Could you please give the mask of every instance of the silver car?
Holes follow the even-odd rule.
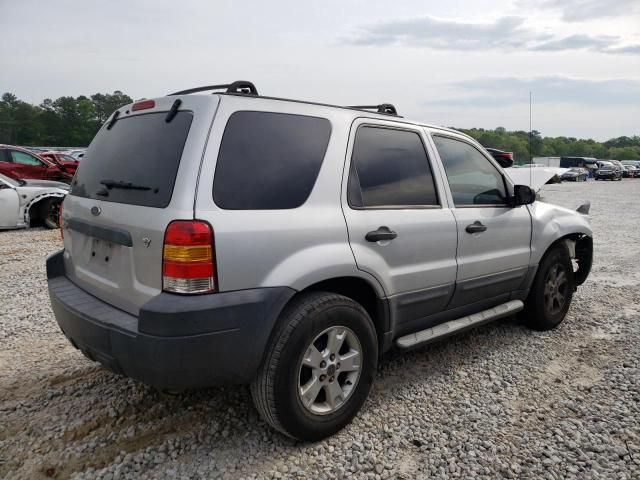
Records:
[[[576,287],[585,281],[592,265],[592,237],[587,204],[574,211],[537,201],[529,186],[514,185],[493,158],[474,139],[453,130],[410,121],[398,116],[393,105],[343,107],[260,96],[249,81],[198,88],[128,105],[115,112],[97,134],[80,165],[64,204],[64,250],[47,259],[50,299],[61,330],[86,356],[110,369],[159,388],[176,389],[232,383],[249,383],[255,404],[265,421],[291,437],[313,441],[331,435],[349,422],[363,405],[375,376],[379,355],[393,348],[410,349],[484,323],[521,312],[528,326],[542,330],[554,328],[566,317]]]

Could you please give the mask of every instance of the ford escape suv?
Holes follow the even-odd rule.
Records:
[[[564,319],[576,287],[584,282],[591,268],[592,240],[587,204],[574,211],[537,201],[530,187],[514,185],[493,158],[473,139],[456,131],[404,120],[389,103],[371,107],[342,107],[260,96],[252,83],[237,83],[192,89],[122,107],[111,116],[93,140],[73,180],[62,213],[64,249],[47,260],[48,289],[57,321],[70,342],[87,356],[114,371],[158,388],[179,389],[231,383],[249,383],[256,407],[266,422],[295,439],[316,440],[338,431],[353,418],[369,394],[379,355],[391,348],[409,349],[477,325],[520,312],[528,325],[536,329],[552,329]]]

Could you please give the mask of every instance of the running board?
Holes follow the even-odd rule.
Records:
[[[399,348],[406,349],[415,347],[460,332],[469,328],[477,326],[502,318],[512,315],[520,311],[525,307],[521,300],[513,300],[497,306],[480,312],[447,322],[442,324],[398,338],[395,343]]]

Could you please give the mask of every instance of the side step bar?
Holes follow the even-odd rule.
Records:
[[[398,338],[395,343],[399,348],[406,349],[412,348],[460,332],[469,328],[477,326],[502,318],[512,315],[520,311],[525,307],[521,300],[513,300],[497,306],[480,312],[447,322],[442,324]]]

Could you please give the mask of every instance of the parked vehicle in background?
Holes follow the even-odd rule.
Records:
[[[618,160],[607,160],[620,170],[620,171],[624,176],[624,165]]]
[[[555,328],[565,319],[576,287],[586,281],[592,262],[592,236],[587,203],[575,211],[540,202],[530,187],[514,184],[497,162],[476,140],[455,130],[412,122],[398,116],[394,106],[342,107],[259,96],[253,83],[237,81],[230,85],[197,88],[124,106],[114,113],[96,135],[75,176],[62,215],[65,248],[46,261],[51,305],[62,331],[86,356],[117,372],[158,387],[175,389],[248,382],[257,411],[275,429],[297,439],[318,440],[334,433],[350,422],[365,402],[376,374],[379,355],[393,347],[408,349],[523,310],[525,324],[540,331]],[[197,92],[222,89],[212,95],[189,95]]]
[[[86,151],[86,149],[78,149],[76,150],[71,150],[64,152],[66,153],[74,158],[79,161],[83,158]]]
[[[25,149],[36,154],[49,150],[50,149],[42,147],[26,146],[22,146],[24,147],[19,147]]]
[[[78,160],[65,152],[53,151],[47,151],[39,154],[40,157],[44,158],[53,162],[60,166],[62,166],[65,171],[73,175],[75,172],[79,164]]]
[[[585,157],[565,156],[561,156],[560,159],[560,168],[572,168],[576,167],[587,168],[597,168],[597,159],[592,157]]]
[[[0,174],[0,229],[12,229],[43,225],[49,228],[57,228],[59,224],[59,218],[60,206],[69,189],[69,185],[64,183],[42,180],[16,180]]]
[[[38,179],[64,182],[69,183],[73,176],[62,167],[51,161],[37,155],[24,148],[8,145],[0,145],[0,173],[15,179]]]
[[[630,165],[635,167],[638,169],[640,169],[640,160],[623,160],[620,162],[624,165]]]
[[[582,181],[586,181],[588,176],[588,171],[584,168],[575,167],[571,168],[562,174],[560,175],[560,179],[564,181],[575,181],[573,182]]]
[[[561,167],[560,162],[561,161],[560,157],[533,157],[531,162],[535,163],[542,164],[548,167],[560,168]]]
[[[484,147],[493,157],[499,163],[502,168],[508,168],[513,166],[513,153],[500,150],[492,148],[488,148]]]
[[[622,180],[622,172],[620,168],[616,165],[609,161],[597,161],[598,169],[594,173],[594,178],[597,180]]]
[[[628,165],[623,165],[621,170],[623,175],[623,178],[634,178],[636,170],[635,167]]]
[[[544,164],[540,163],[530,163],[528,164],[514,165],[513,168],[546,168],[546,166]]]

